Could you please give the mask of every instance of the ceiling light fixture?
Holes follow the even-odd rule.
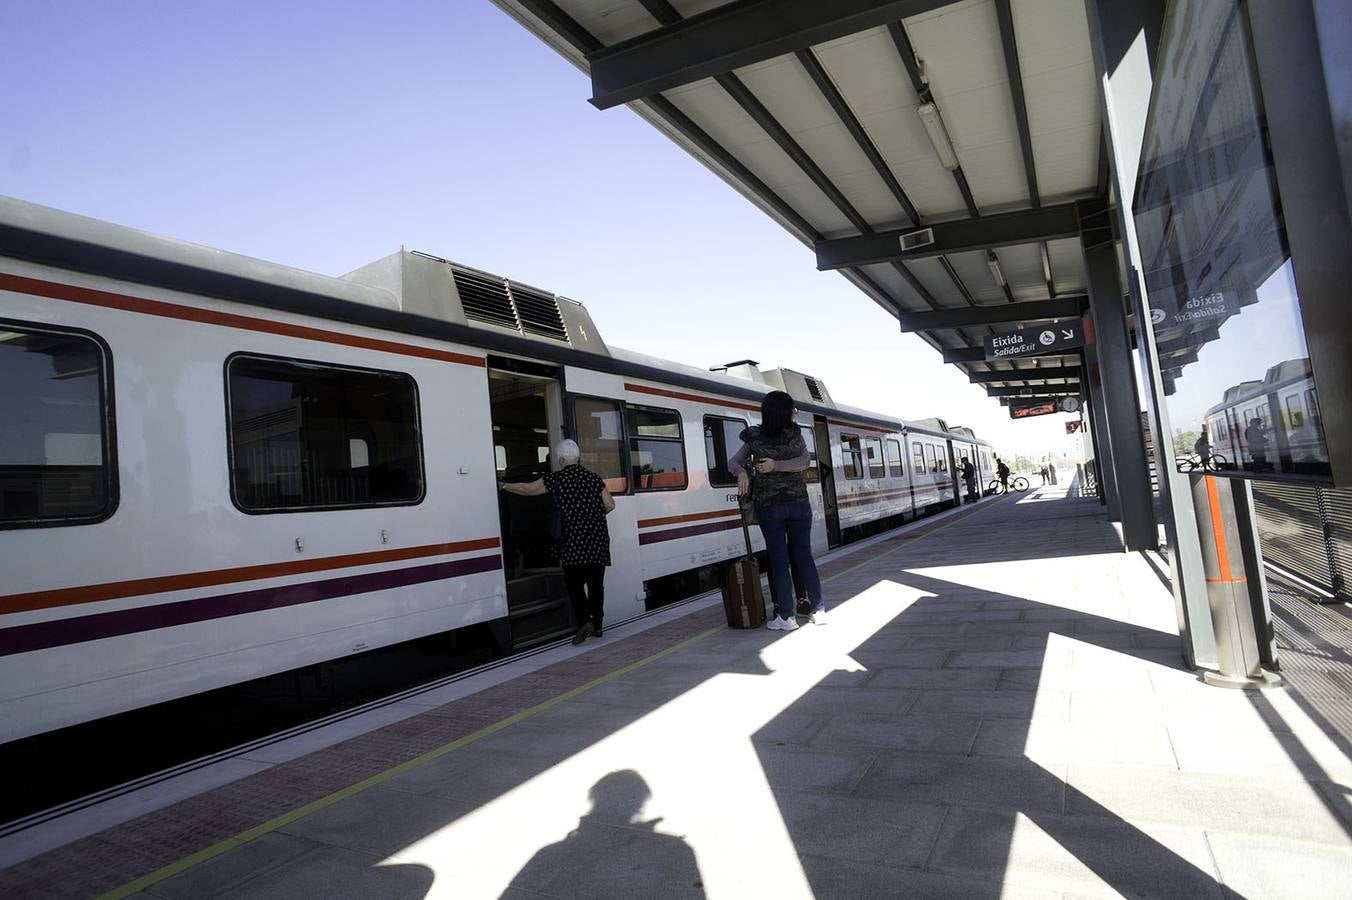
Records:
[[[988,251],[987,265],[995,281],[1003,288],[1007,286],[1006,280],[999,263],[998,258],[994,251]]]
[[[919,106],[917,111],[929,139],[944,168],[951,170],[959,169],[959,163],[947,130],[936,105],[931,102]]]

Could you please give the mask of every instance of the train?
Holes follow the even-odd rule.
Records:
[[[1247,381],[1226,389],[1221,402],[1206,411],[1204,421],[1216,460],[1216,468],[1276,475],[1328,475],[1328,459],[1319,401],[1309,358],[1298,358],[1283,361],[1270,367],[1262,380]],[[1252,447],[1251,428],[1256,420],[1265,443]]]
[[[790,392],[811,458],[808,477],[818,552],[890,525],[963,502],[959,460],[972,459],[981,485],[993,478],[992,446],[972,431],[937,419],[908,421],[835,402],[820,378],[745,360],[708,370],[609,346],[582,303],[426,253],[402,250],[341,277],[328,277],[0,197],[0,371],[7,393],[0,446],[0,744],[434,636],[486,628],[505,654],[547,644],[572,629],[560,574],[547,545],[547,506],[498,491],[496,481],[538,477],[549,465],[549,449],[566,436],[579,442],[583,464],[603,476],[618,504],[609,521],[614,563],[606,573],[607,620],[618,623],[714,582],[720,566],[744,552],[735,479],[727,469],[742,429],[758,421],[760,397],[774,388]]]

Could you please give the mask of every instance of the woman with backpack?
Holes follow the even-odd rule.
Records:
[[[792,631],[798,627],[795,615],[794,589],[790,569],[791,558],[804,582],[810,604],[809,622],[818,625],[826,624],[826,612],[819,575],[811,553],[812,512],[804,477],[810,458],[805,442],[794,420],[795,409],[792,397],[783,391],[772,391],[762,399],[761,424],[742,431],[743,445],[729,461],[729,470],[737,476],[739,493],[745,497],[749,492],[767,548],[770,586],[776,613],[766,626],[772,630]]]

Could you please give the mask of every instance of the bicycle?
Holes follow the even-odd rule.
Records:
[[[1030,485],[1026,477],[1020,476],[1014,476],[1009,479],[1007,488],[999,479],[992,480],[987,486],[986,493],[996,495],[1003,494],[1009,491],[1017,491],[1022,492],[1028,490]]]
[[[1180,473],[1188,473],[1200,470],[1207,471],[1220,471],[1230,469],[1229,460],[1221,454],[1213,453],[1205,466],[1200,457],[1196,456],[1177,459],[1177,468]]]

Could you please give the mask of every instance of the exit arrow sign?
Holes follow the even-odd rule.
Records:
[[[1061,353],[1084,346],[1084,338],[1081,321],[1075,320],[1026,328],[984,337],[984,357],[989,361]]]

